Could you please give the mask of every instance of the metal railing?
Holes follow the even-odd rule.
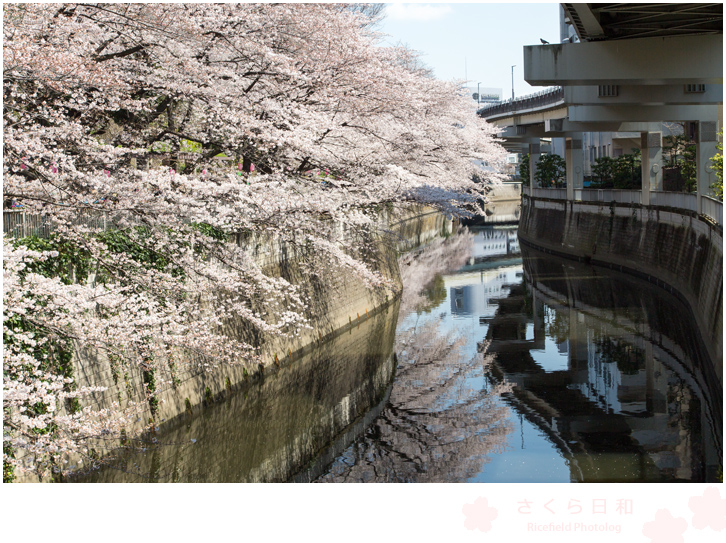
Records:
[[[53,217],[36,213],[23,209],[5,209],[3,213],[3,232],[10,237],[19,238],[33,236],[48,238],[57,227],[57,223]],[[91,229],[104,231],[116,228],[119,213],[97,211],[97,212],[82,212],[73,219],[72,224],[78,226],[83,226]]]
[[[652,191],[650,194],[650,201],[651,205],[676,208],[679,209],[686,209],[692,211],[697,211],[697,199],[695,194],[679,192]]]
[[[48,237],[53,229],[51,224],[47,217],[40,215],[27,213],[25,210],[3,210],[3,231],[7,236],[19,238],[31,236]]]
[[[564,101],[564,91],[563,87],[552,87],[536,93],[517,98],[499,102],[480,108],[477,112],[478,115],[484,118],[506,113],[512,113],[517,111],[528,110],[553,105],[560,101]]]
[[[641,191],[637,190],[613,189],[575,189],[574,194],[575,200],[589,202],[611,202],[633,204],[642,204]]]
[[[532,196],[534,197],[554,199],[562,200],[566,200],[567,196],[567,192],[565,188],[532,188]]]
[[[723,226],[723,202],[707,196],[702,196],[702,214],[703,214],[713,219],[718,225]]]
[[[575,201],[632,204],[642,204],[642,194],[639,190],[601,189],[575,189],[573,192]],[[650,206],[664,207],[697,212],[697,198],[695,194],[689,193],[661,191],[650,191]],[[718,225],[723,226],[723,202],[708,196],[702,196],[702,208],[701,213],[715,221]],[[567,189],[559,188],[554,189],[542,188],[535,188],[531,189],[525,189],[524,194],[537,198],[567,200]]]

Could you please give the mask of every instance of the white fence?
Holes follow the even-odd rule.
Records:
[[[532,197],[544,198],[557,199],[565,200],[567,196],[566,189],[562,188],[532,188]]]
[[[642,194],[640,190],[594,189],[574,189],[574,201],[634,204],[642,204]],[[666,207],[697,212],[697,198],[695,194],[678,192],[650,191],[650,206]],[[702,213],[715,221],[719,225],[723,226],[723,202],[707,196],[702,196]],[[566,189],[532,188],[531,193],[532,197],[541,198],[563,200],[567,198]],[[529,190],[525,189],[525,194],[529,194]]]
[[[609,189],[574,189],[575,200],[590,202],[611,202],[633,204],[642,204],[641,191],[637,190]]]
[[[56,228],[54,221],[50,216],[29,212],[23,209],[6,210],[3,213],[3,232],[10,237],[20,238],[29,236],[48,237]],[[96,230],[107,230],[115,228],[119,213],[89,211],[91,212],[82,212],[73,220],[73,224],[80,225]]]
[[[706,196],[702,196],[702,213],[715,220],[717,224],[723,226],[723,203],[720,201],[713,198]]]
[[[695,194],[679,192],[670,192],[652,191],[650,194],[650,199],[651,205],[670,207],[680,209],[684,209],[692,211],[697,211],[697,199]]]

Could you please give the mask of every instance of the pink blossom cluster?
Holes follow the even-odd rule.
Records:
[[[303,261],[309,274],[352,273],[362,277],[373,289],[391,285],[362,255],[362,240],[372,240],[381,226],[376,208],[382,204],[416,202],[432,205],[452,215],[477,212],[486,187],[472,181],[475,160],[502,165],[505,154],[490,128],[472,112],[457,83],[435,80],[421,67],[416,54],[404,48],[383,46],[364,9],[335,4],[37,4],[5,4],[3,11],[3,184],[4,198],[42,216],[64,242],[89,255],[93,268],[86,281],[70,283],[27,271],[28,263],[52,257],[4,240],[4,324],[18,318],[53,344],[69,341],[150,371],[177,352],[180,360],[257,365],[261,346],[224,333],[231,323],[243,322],[269,336],[297,335],[306,326],[307,301],[296,286],[260,264],[243,240],[266,239],[316,256]],[[87,410],[96,388],[82,388],[42,369],[44,363],[33,358],[35,336],[20,333],[5,350],[4,407],[12,413],[4,427],[5,443],[18,454],[3,458],[21,469],[45,470],[65,453],[77,453],[91,436],[120,431],[126,414]],[[159,167],[154,160],[157,148],[179,152],[194,146],[199,159]],[[63,405],[77,395],[85,408],[70,415]],[[98,234],[102,230],[124,233],[124,251],[112,237]],[[220,168],[214,157],[222,155],[243,168]],[[136,157],[147,157],[146,166],[137,168]],[[44,413],[30,412],[34,404],[43,404]],[[325,172],[325,177],[306,175],[309,171]]]

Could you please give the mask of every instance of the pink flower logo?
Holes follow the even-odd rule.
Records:
[[[688,523],[682,518],[673,518],[669,510],[663,509],[659,509],[656,513],[654,521],[645,523],[642,532],[645,536],[650,538],[653,543],[683,543],[683,532],[688,528]]]
[[[468,530],[472,530],[477,529],[483,532],[489,532],[492,528],[492,521],[496,519],[498,515],[497,509],[489,506],[487,498],[478,497],[473,504],[467,504],[463,506],[462,511],[466,517],[464,524]]]
[[[710,526],[714,531],[720,531],[726,528],[726,499],[721,498],[720,493],[716,487],[708,487],[704,492],[702,496],[695,496],[690,498],[688,503],[689,507],[694,513],[692,525],[699,530]]]

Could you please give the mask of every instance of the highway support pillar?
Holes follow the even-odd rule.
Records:
[[[716,180],[714,172],[710,169],[711,159],[717,152],[717,133],[718,131],[717,122],[713,121],[701,121],[697,123],[696,145],[697,211],[699,214],[703,214],[703,196],[712,193],[710,186]]]
[[[662,134],[660,130],[660,123],[657,123],[657,129],[652,129],[647,132],[641,132],[641,170],[642,176],[641,205],[650,205],[651,198],[650,193],[655,190],[662,190],[663,186],[662,157]]]
[[[578,137],[567,138],[565,148],[566,174],[566,188],[567,200],[571,201],[575,199],[575,191],[583,188],[583,165],[584,161],[583,150],[583,142],[582,135],[578,133]]]
[[[531,198],[533,192],[532,188],[535,188],[535,176],[537,167],[537,163],[539,162],[541,150],[540,143],[529,143],[529,157],[530,189],[529,194]]]

